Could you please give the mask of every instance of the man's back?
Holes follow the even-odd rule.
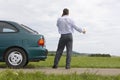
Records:
[[[58,30],[60,34],[62,34],[73,33],[73,28],[71,24],[73,24],[73,21],[67,16],[62,16],[64,17],[60,17],[57,21]]]

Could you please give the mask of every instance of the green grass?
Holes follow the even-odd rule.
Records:
[[[120,57],[87,57],[83,56],[85,57],[77,56],[73,56],[71,62],[71,67],[74,68],[120,68]],[[37,68],[38,67],[52,67],[54,59],[54,56],[47,56],[49,57],[45,60],[47,61],[34,62],[30,62],[27,67],[33,67]],[[60,62],[59,63],[59,67],[65,67],[66,57],[64,56],[62,56]]]
[[[64,75],[66,74],[62,75],[64,74],[59,75],[51,74],[50,75],[39,72],[26,73],[22,71],[9,70],[5,70],[5,71],[0,72],[0,80],[120,80],[120,75],[112,76],[102,76],[94,74],[82,73],[84,74],[75,74],[77,73],[72,74],[68,74]]]

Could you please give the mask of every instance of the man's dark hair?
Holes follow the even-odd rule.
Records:
[[[69,13],[69,9],[65,8],[64,10],[63,8],[63,12],[62,16],[70,14]]]

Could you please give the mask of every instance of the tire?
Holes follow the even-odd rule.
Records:
[[[27,57],[25,51],[19,48],[12,48],[8,50],[5,55],[5,61],[8,66],[8,67],[13,68],[17,68],[15,69],[22,68],[25,66],[26,66],[26,65],[28,62]]]
[[[24,67],[29,63],[28,59],[26,63],[23,67]]]

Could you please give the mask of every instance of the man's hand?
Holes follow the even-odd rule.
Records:
[[[84,27],[82,33],[85,34],[86,33],[86,29]]]

